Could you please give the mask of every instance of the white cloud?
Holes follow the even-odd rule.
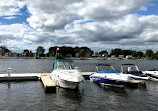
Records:
[[[139,50],[139,48],[142,50],[148,47],[154,46],[153,50],[154,49],[158,48],[155,44],[158,40],[158,16],[156,15],[141,16],[136,14],[131,14],[131,12],[135,12],[139,10],[147,10],[146,4],[154,0],[99,0],[74,0],[42,0],[34,1],[30,0],[26,1],[18,0],[9,0],[7,3],[6,0],[2,0],[2,4],[0,4],[0,16],[6,16],[11,19],[15,15],[20,14],[20,9],[26,5],[30,14],[30,17],[26,19],[29,23],[30,27],[24,24],[20,24],[4,25],[0,24],[0,38],[2,38],[6,41],[1,41],[0,45],[4,44],[8,45],[14,42],[12,46],[19,41],[21,45],[17,45],[18,48],[27,46],[21,44],[30,44],[31,49],[35,46],[42,45],[46,48],[56,45],[68,45],[73,46],[81,44],[92,48],[96,50],[99,50],[103,48],[108,48],[109,49],[118,47],[127,49],[131,48]]]
[[[67,25],[66,27],[67,33],[68,31],[70,35],[74,36],[74,35],[78,38],[82,38],[85,43],[85,44],[92,43],[92,45],[95,41],[99,46],[97,47],[100,47],[100,44],[107,44],[111,46],[117,46],[121,47],[121,45],[122,45],[124,49],[126,45],[129,49],[130,45],[133,48],[138,47],[142,45],[142,47],[146,45],[148,46],[153,45],[153,42],[158,42],[158,28],[157,24],[158,16],[152,16],[154,15],[148,16],[128,15],[125,16],[119,19],[111,21],[97,22],[81,24],[78,24],[78,22],[74,22],[73,27],[71,25]],[[158,46],[155,46],[154,49],[158,48]],[[139,48],[136,49],[139,50]]]
[[[26,3],[22,0],[1,0],[0,5],[0,16],[6,16],[19,15],[20,14],[20,10],[25,4]]]
[[[18,18],[14,16],[10,16],[8,17],[2,17],[5,19],[13,19]]]
[[[138,0],[140,1],[134,0],[116,0],[118,1],[110,0],[102,0],[98,2],[98,0],[76,0],[78,1],[71,0],[67,1],[63,0],[53,1],[38,0],[38,2],[34,1],[29,1],[27,4],[28,9],[31,14],[31,17],[27,20],[33,28],[40,28],[38,27],[45,29],[53,29],[53,30],[57,29],[62,28],[67,24],[71,23],[75,18],[79,18],[98,21],[102,21],[114,19],[119,18],[129,13],[130,12],[134,12],[138,10],[144,10],[144,8],[141,8],[148,2],[153,0]]]

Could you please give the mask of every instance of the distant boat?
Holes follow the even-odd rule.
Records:
[[[142,73],[143,72],[139,70],[137,66],[138,65],[132,64],[122,64],[121,67],[122,73],[127,75],[131,78],[135,79],[136,80],[148,80],[149,79],[149,75],[148,77],[147,75]],[[126,70],[125,71],[125,69],[126,69]]]
[[[146,74],[150,76],[151,77],[158,79],[158,70],[154,69],[152,70],[144,71],[145,73]]]
[[[97,72],[96,73],[92,73],[89,77],[91,81],[102,84],[102,83],[106,85],[123,85],[128,82],[130,82],[130,80],[128,76],[129,75],[122,74],[119,70],[115,70],[111,65],[105,64],[97,64],[96,67]]]
[[[54,63],[54,65],[53,70],[51,74],[51,78],[56,85],[60,87],[73,89],[77,88],[80,82],[84,80],[84,78],[74,65],[73,66],[72,61],[63,59],[58,59],[60,60],[56,60]]]

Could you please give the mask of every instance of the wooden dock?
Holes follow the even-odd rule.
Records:
[[[54,84],[50,77],[51,73],[22,73],[14,74],[10,73],[12,74],[8,73],[10,74],[0,74],[0,82],[7,81],[24,81],[37,80],[41,80],[41,81],[43,84],[45,91],[50,90],[56,91],[56,89],[55,82]],[[81,73],[84,77],[85,79],[89,80],[90,73],[91,74],[96,72],[81,72]],[[130,83],[132,85],[140,84],[144,84],[144,82],[139,80],[131,80]],[[154,81],[158,81],[158,79],[156,79],[150,78],[150,80]]]
[[[6,74],[0,74],[0,82],[7,81],[26,81],[35,80],[39,80],[39,79],[41,75],[42,74],[36,73],[19,73],[15,74],[8,74],[10,75]]]
[[[140,80],[131,80],[130,83],[135,84],[144,84],[144,81]]]
[[[89,80],[89,76],[93,73],[96,73],[94,72],[81,72],[81,73],[86,80]]]
[[[51,90],[56,91],[56,87],[55,82],[54,84],[50,77],[50,73],[44,73],[46,74],[41,74],[41,80],[43,84],[45,91],[48,91],[50,90],[53,91]]]

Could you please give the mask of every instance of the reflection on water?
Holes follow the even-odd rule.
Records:
[[[65,107],[64,110],[77,110],[83,100],[82,101],[82,96],[80,92],[80,90],[70,90],[61,88],[57,88],[56,97],[56,103],[61,106],[64,106]]]
[[[153,110],[157,110],[158,88],[157,90],[158,84],[155,82],[148,81],[147,84],[146,89],[136,88],[127,88],[129,87],[122,88],[106,87],[93,83],[86,79],[85,83],[81,83],[78,90],[69,90],[61,88],[57,88],[56,93],[57,94],[51,93],[45,93],[41,82],[39,81],[16,82],[4,83],[0,83],[0,89],[1,87],[0,94],[0,110],[5,111],[15,111],[24,110],[28,111],[32,110],[39,111],[44,111],[55,110],[62,111],[60,110],[69,111],[74,111],[74,110],[78,111],[87,110],[85,111],[92,110],[101,110],[99,111],[106,110],[120,111],[124,110],[131,111],[135,110],[136,111],[140,110],[147,111],[152,109]],[[10,87],[7,86],[10,84]]]
[[[71,101],[81,102],[82,98],[82,96],[79,89],[78,90],[76,89],[77,90],[68,89],[60,88],[58,87],[56,91],[57,95],[56,93],[57,99],[58,101],[62,101],[63,99],[67,99]]]

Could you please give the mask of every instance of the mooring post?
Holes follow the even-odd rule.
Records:
[[[11,69],[12,68],[8,68],[7,72],[8,76],[9,77],[10,77]]]

